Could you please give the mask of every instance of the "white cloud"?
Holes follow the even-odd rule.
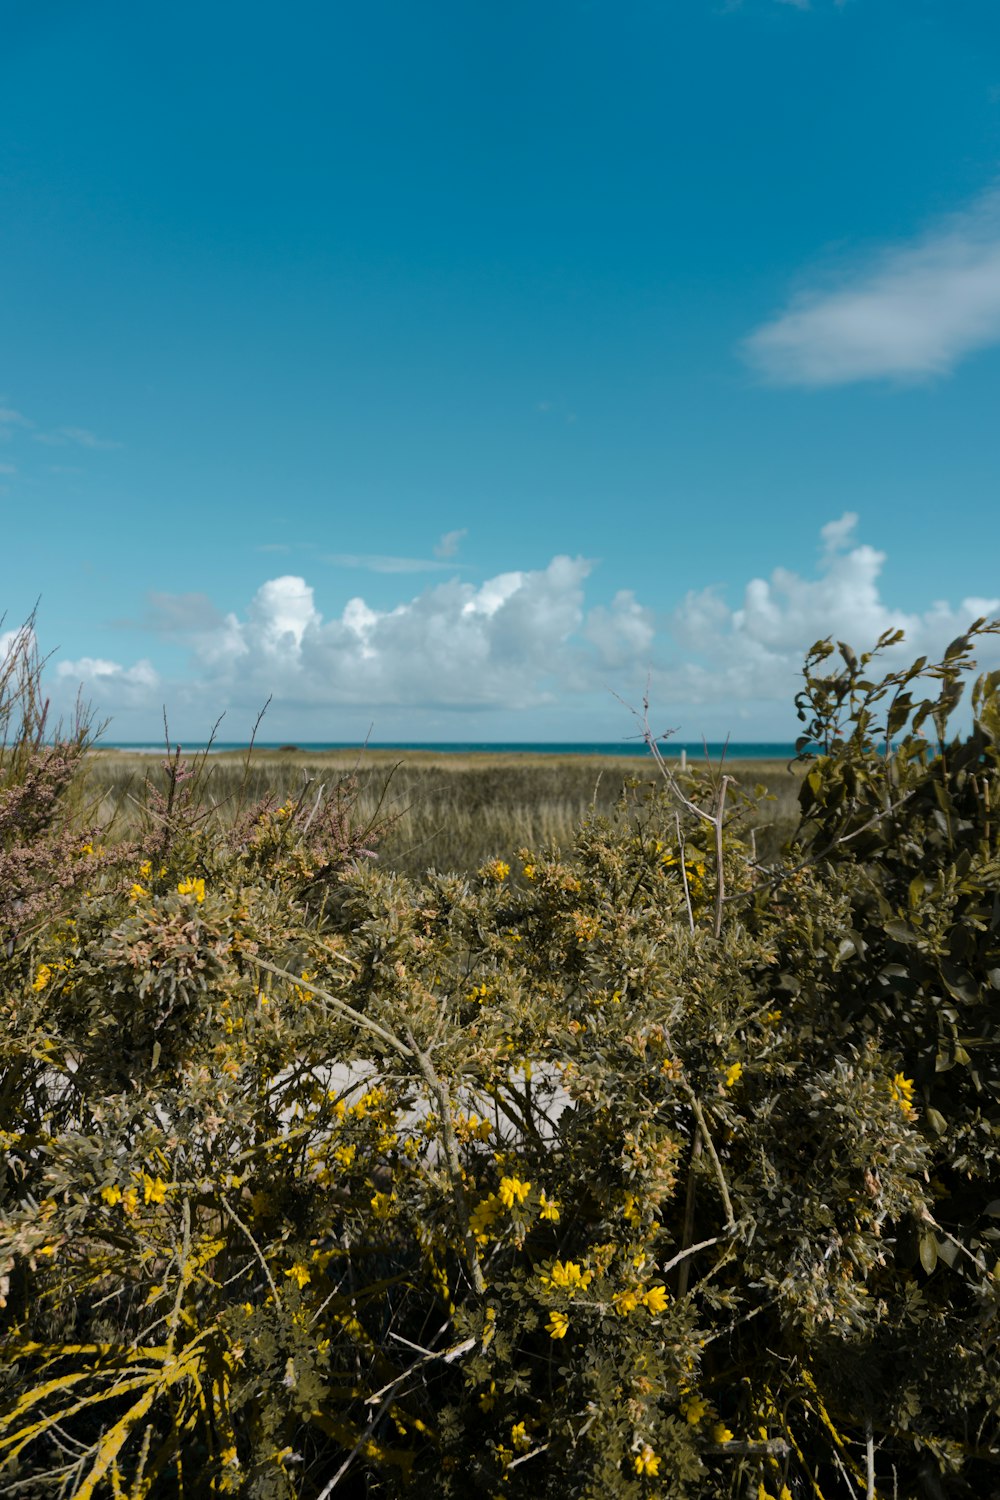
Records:
[[[458,552],[460,544],[468,533],[466,528],[449,531],[443,534],[433,549],[435,557],[439,559],[446,559],[454,557]]]
[[[93,695],[98,713],[106,711],[101,705],[108,702],[121,707],[154,707],[161,680],[149,660],[143,659],[128,667],[104,658],[82,657],[78,659],[60,662],[56,668],[57,680],[74,691],[79,687],[86,698]]]
[[[29,428],[34,424],[20,412],[4,403],[4,399],[0,397],[0,441],[9,441],[13,436],[13,428]]]
[[[63,426],[49,432],[37,432],[32,435],[35,441],[51,446],[62,446],[73,444],[92,450],[110,450],[122,447],[120,442],[101,438],[88,429],[76,426]]]
[[[615,596],[610,609],[598,606],[591,610],[587,618],[584,635],[596,648],[603,664],[610,668],[634,668],[636,663],[651,661],[655,634],[655,622],[653,612],[639,604],[631,590],[620,590]]]
[[[437,559],[412,558],[382,554],[361,554],[338,553],[323,555],[322,561],[338,567],[375,572],[381,574],[402,574],[449,570],[450,564]]]
[[[885,249],[869,265],[832,287],[807,289],[796,295],[784,312],[752,333],[742,346],[745,357],[768,382],[779,385],[829,386],[870,379],[916,380],[949,374],[966,355],[1000,342],[1000,189],[983,195],[968,211],[949,217],[912,242]]]
[[[585,559],[557,556],[543,569],[504,572],[475,584],[453,577],[382,609],[355,595],[327,619],[319,609],[313,587],[302,576],[284,575],[264,582],[244,610],[223,615],[203,594],[151,594],[144,629],[152,622],[168,642],[185,641],[191,653],[187,672],[165,683],[147,659],[132,666],[88,656],[59,665],[57,683],[83,687],[100,716],[114,714],[154,734],[161,703],[199,734],[226,708],[240,735],[270,695],[272,734],[320,739],[338,725],[375,720],[381,733],[411,738],[468,738],[466,727],[476,722],[478,737],[532,737],[532,724],[559,738],[629,732],[611,692],[638,702],[650,673],[654,705],[689,738],[720,737],[735,726],[760,738],[791,737],[803,656],[814,641],[830,634],[865,650],[886,630],[902,628],[908,637],[896,660],[939,652],[976,617],[1000,615],[1000,599],[966,599],[955,607],[940,602],[923,611],[895,606],[881,596],[884,553],[857,538],[857,516],[848,513],[821,528],[816,569],[808,574],[781,567],[743,584],[737,604],[730,604],[721,586],[692,590],[670,614],[656,614],[629,590],[619,590],[609,604],[586,604],[593,565]],[[988,639],[980,652],[985,664],[1000,664],[1000,644]]]
[[[799,683],[803,656],[815,640],[831,636],[867,650],[887,630],[903,629],[906,639],[893,660],[937,653],[976,618],[1000,615],[1000,599],[965,598],[956,608],[939,601],[922,613],[889,606],[881,597],[879,580],[887,555],[854,539],[857,517],[848,513],[821,529],[823,548],[818,575],[810,579],[778,566],[767,579],[754,578],[745,586],[741,606],[731,610],[717,589],[709,588],[690,592],[673,615],[672,629],[688,658],[680,665],[659,675],[659,690],[688,702],[769,702],[789,705]],[[1000,656],[995,639],[984,639],[980,654],[985,660]]]

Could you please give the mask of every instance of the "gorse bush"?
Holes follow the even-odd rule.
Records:
[[[999,1492],[998,1227],[1000,675],[978,681],[971,736],[949,741],[946,726],[970,662],[973,631],[936,663],[880,677],[845,647],[834,671],[828,642],[811,653],[799,705],[807,738],[821,747],[802,786],[802,824],[785,860],[762,868],[740,837],[748,815],[719,772],[675,780],[583,824],[572,849],[495,857],[473,877],[385,875],[369,857],[371,832],[353,825],[349,793],[239,807],[224,819],[200,798],[201,768],[170,757],[135,838],[95,843],[83,824],[87,799],[68,800],[87,725],[52,748],[14,700],[37,693],[37,663],[5,677],[4,713],[15,728],[0,779],[0,857],[9,876],[0,977],[0,1126],[5,1162],[0,1201],[0,1489],[21,1496],[294,1496],[713,1497],[983,1496]]]

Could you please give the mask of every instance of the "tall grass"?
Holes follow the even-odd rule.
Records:
[[[360,754],[257,751],[248,757],[229,752],[210,757],[206,765],[207,795],[224,811],[270,795],[278,803],[303,796],[308,799],[347,776],[356,781],[354,819],[381,825],[378,853],[382,867],[415,876],[430,869],[472,872],[494,857],[509,858],[519,848],[569,848],[582,819],[591,814],[612,815],[624,795],[640,800],[659,780],[653,763],[625,757],[407,753],[368,750]],[[137,824],[145,777],[159,775],[158,757],[98,749],[89,758],[87,783],[100,820],[112,836],[123,837]],[[741,789],[750,793],[762,783],[772,797],[758,805],[747,826],[754,828],[758,858],[767,863],[776,858],[795,821],[800,772],[781,762],[744,761],[726,764]]]

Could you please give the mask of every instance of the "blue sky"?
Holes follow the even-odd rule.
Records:
[[[914,652],[941,646],[977,613],[1000,613],[1000,439],[1000,13],[987,0],[548,0],[492,6],[455,3],[131,5],[10,2],[0,51],[0,605],[12,627],[39,601],[38,631],[56,707],[67,706],[79,685],[123,741],[153,736],[166,707],[175,735],[199,740],[225,708],[224,738],[243,739],[269,693],[268,739],[459,739],[618,738],[633,728],[615,694],[638,703],[648,678],[656,716],[686,737],[780,738],[795,732],[792,698],[803,650],[829,632],[866,646],[886,626],[904,625]]]

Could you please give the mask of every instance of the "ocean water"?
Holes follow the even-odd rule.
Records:
[[[445,754],[478,754],[511,756],[578,755],[648,758],[650,752],[641,740],[607,742],[371,742],[368,748],[381,751]],[[727,746],[720,742],[708,742],[708,756],[717,763],[725,753],[726,760],[789,760],[795,756],[795,745],[790,742],[746,742],[730,741]],[[291,748],[302,754],[335,751],[363,752],[363,746],[346,742],[300,742],[295,745],[258,741],[255,750],[275,752]],[[664,757],[673,760],[685,755],[689,762],[704,760],[706,747],[702,742],[692,743],[669,741],[660,746]],[[165,754],[164,745],[102,740],[103,747],[141,754]],[[213,753],[247,750],[246,743],[216,741],[211,748]],[[205,742],[183,744],[184,753],[195,754],[206,750]]]

